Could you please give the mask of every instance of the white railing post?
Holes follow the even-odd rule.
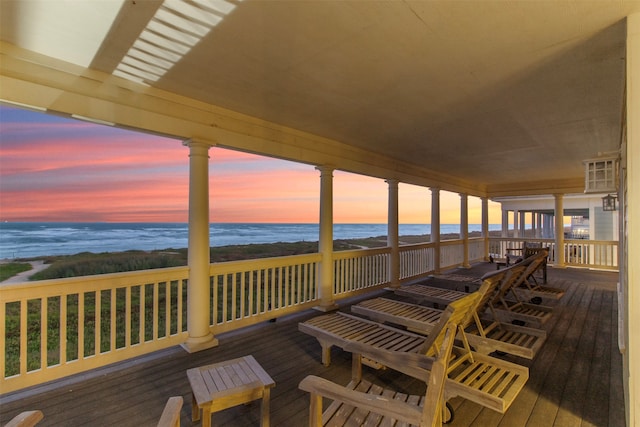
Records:
[[[184,145],[189,147],[190,151],[189,196],[189,228],[188,257],[189,273],[187,311],[187,319],[188,337],[182,348],[191,353],[216,346],[218,342],[210,331],[210,278],[209,274],[210,256],[209,225],[208,151],[211,145],[207,143],[186,140]]]

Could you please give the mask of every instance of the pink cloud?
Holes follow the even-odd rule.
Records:
[[[188,206],[189,149],[178,140],[48,116],[40,122],[38,117],[10,122],[3,113],[0,122],[2,137],[0,141],[0,220],[21,221],[145,221],[187,222]],[[209,153],[211,220],[217,222],[318,222],[321,174],[311,166],[212,146]],[[383,223],[387,221],[388,186],[384,180],[338,171],[334,171],[334,221],[338,223]],[[405,223],[424,223],[430,221],[430,191],[425,188],[399,184],[400,220]],[[459,196],[453,193],[441,192],[442,223],[459,221]],[[470,222],[478,222],[478,203],[470,204]],[[500,222],[499,206],[492,206],[492,222]],[[0,107],[12,117],[25,113]]]

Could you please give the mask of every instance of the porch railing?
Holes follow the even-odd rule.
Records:
[[[214,334],[236,329],[305,309],[314,305],[317,298],[317,267],[322,255],[316,253],[283,257],[228,262],[211,264],[210,270],[212,307],[210,322]]]
[[[618,241],[606,241],[575,239],[565,239],[563,246],[565,265],[569,266],[610,270],[618,270]],[[524,247],[525,242],[539,244],[545,247],[549,247],[550,254],[549,258],[551,265],[556,258],[555,254],[557,249],[554,239],[525,239],[513,238],[491,237],[489,240],[489,252],[495,256],[501,257],[507,253],[507,249],[520,248]]]
[[[186,283],[189,270],[185,267],[172,268],[41,281],[0,287],[0,389],[4,393],[88,370],[182,343],[186,337]]]
[[[172,268],[91,276],[0,286],[0,391],[5,393],[53,380],[183,343],[187,337],[187,323],[186,319],[188,267]],[[211,302],[210,323],[214,335],[306,309],[317,304],[321,254],[302,255],[211,264],[210,270]],[[335,252],[333,258],[334,277],[333,298],[338,300],[390,284],[390,268],[391,248],[380,248]],[[405,282],[433,273],[435,269],[435,244],[423,243],[399,247],[400,281]],[[566,245],[574,245],[577,259],[571,257],[571,262],[597,261],[603,263],[618,254],[609,242],[579,242],[569,241]],[[461,265],[464,260],[462,240],[440,242],[441,269]],[[469,239],[469,262],[479,261],[483,256],[483,239]],[[491,246],[496,252],[523,242],[516,239],[491,239]],[[592,246],[576,246],[578,242]]]
[[[352,296],[365,291],[388,284],[390,280],[389,263],[391,252],[390,248],[386,247],[384,248],[352,250],[335,252],[333,256],[334,268],[334,286],[333,293],[335,298],[339,299],[348,296]]]
[[[405,281],[421,277],[430,274],[435,270],[435,247],[433,243],[422,243],[403,246],[399,247],[400,269],[400,282]]]

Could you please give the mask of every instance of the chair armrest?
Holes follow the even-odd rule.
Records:
[[[369,411],[401,421],[416,425],[420,424],[422,413],[422,408],[401,401],[390,399],[381,395],[373,395],[353,390],[316,376],[311,375],[306,377],[300,382],[299,387],[301,390],[309,392],[313,396],[318,395]]]
[[[183,398],[180,396],[175,396],[169,398],[166,404],[160,419],[156,427],[172,427],[180,425],[180,414],[183,403]]]
[[[28,427],[35,426],[39,421],[43,419],[44,415],[40,410],[32,410],[23,412],[17,415],[6,424],[5,427]]]

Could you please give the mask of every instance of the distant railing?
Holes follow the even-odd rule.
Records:
[[[400,275],[399,279],[403,281],[416,278],[435,272],[435,243],[422,243],[418,244],[407,245],[399,247],[400,267]]]
[[[319,253],[310,254],[210,264],[212,308],[211,327],[215,334],[239,328],[305,309],[314,305],[317,298],[317,266],[322,257]]]
[[[587,268],[614,270],[618,270],[618,241],[604,241],[577,239],[565,239],[563,248],[564,254],[565,265],[569,266]],[[507,249],[523,248],[525,243],[539,244],[550,249],[549,262],[553,265],[555,258],[556,245],[554,239],[525,239],[513,238],[491,237],[489,244],[489,251],[493,256],[502,257],[507,253]]]
[[[386,248],[350,250],[336,252],[333,254],[334,270],[334,296],[344,297],[348,295],[353,295],[372,288],[383,286],[388,284],[390,280],[389,270],[390,248]]]
[[[578,240],[565,240],[564,248],[565,252],[565,263],[571,266],[597,268],[595,269],[605,269],[618,270],[618,241],[600,241],[576,239]]]
[[[447,269],[462,265],[464,262],[464,247],[461,240],[448,240],[440,242],[440,269]]]
[[[482,237],[469,238],[468,250],[468,254],[469,262],[472,263],[480,262],[485,260],[485,239],[486,238]]]

